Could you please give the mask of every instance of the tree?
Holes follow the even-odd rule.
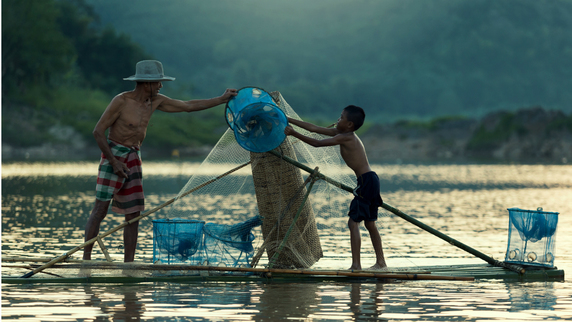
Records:
[[[152,57],[145,53],[141,46],[134,42],[125,34],[118,34],[112,27],[98,28],[99,18],[94,12],[92,7],[86,4],[84,0],[61,0],[58,5],[62,13],[58,19],[62,32],[73,44],[78,54],[76,65],[81,76],[89,87],[100,89],[112,94],[126,89],[127,84],[121,79],[134,73],[135,62],[145,59],[149,59]]]
[[[57,20],[59,13],[56,3],[52,0],[31,0],[27,1],[11,0],[4,0],[2,4],[2,62],[3,94],[13,90],[24,91],[28,85],[45,84],[49,86],[54,75],[60,75],[68,71],[76,58],[76,53],[71,42],[61,32]]]

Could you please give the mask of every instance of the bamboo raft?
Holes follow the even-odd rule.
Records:
[[[564,271],[556,268],[517,265],[498,261],[440,232],[405,214],[396,208],[384,203],[382,207],[416,226],[485,261],[485,264],[431,266],[408,268],[398,268],[391,271],[368,271],[293,269],[273,268],[272,264],[275,256],[270,259],[270,264],[268,268],[177,265],[166,265],[131,263],[118,263],[112,262],[103,244],[102,239],[131,223],[139,220],[174,202],[174,198],[165,203],[82,244],[53,259],[9,258],[2,258],[2,268],[22,268],[30,271],[20,277],[2,276],[2,283],[16,284],[41,283],[124,283],[169,282],[182,283],[212,281],[261,281],[265,282],[296,281],[383,282],[398,280],[416,280],[471,281],[485,279],[512,281],[529,281],[564,280]],[[341,189],[352,192],[352,188],[335,181],[322,174],[317,169],[312,169],[290,158],[275,151],[269,151],[269,153],[309,173],[312,183],[316,180],[323,180]],[[81,261],[68,258],[74,253],[95,242],[99,244],[108,261]],[[249,164],[248,162],[186,192],[184,196]],[[91,274],[91,276],[81,276],[81,270],[97,270],[105,274]],[[33,262],[36,264],[3,264],[6,262]],[[65,276],[57,275],[56,270],[67,271]],[[39,272],[51,277],[36,277]],[[69,270],[76,270],[77,273],[70,274]],[[287,233],[284,239],[289,238]]]
[[[69,259],[65,262],[52,265],[48,270],[41,272],[47,276],[36,276],[32,278],[10,277],[2,277],[2,283],[12,284],[91,283],[135,283],[158,282],[186,283],[197,282],[261,282],[268,283],[291,282],[321,282],[325,281],[373,283],[411,280],[438,281],[456,281],[499,280],[511,282],[534,281],[564,281],[564,271],[556,268],[527,267],[523,274],[504,268],[484,263],[480,264],[445,265],[395,268],[389,271],[371,271],[296,269],[229,267],[185,265],[174,265],[73,260]],[[20,264],[24,262],[33,262],[38,263],[51,261],[47,259],[11,258],[3,258],[3,267],[33,270],[41,264]],[[89,276],[82,276],[82,270],[88,270],[94,273]],[[65,272],[65,276],[59,275],[59,272]]]

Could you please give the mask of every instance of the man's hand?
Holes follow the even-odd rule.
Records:
[[[226,89],[226,90],[221,97],[222,101],[225,103],[229,101],[230,99],[238,94],[238,90],[234,89]]]
[[[111,164],[113,168],[115,174],[123,178],[128,178],[129,169],[126,164],[125,164],[121,162],[117,161]]]

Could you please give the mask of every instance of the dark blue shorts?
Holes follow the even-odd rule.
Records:
[[[357,178],[357,186],[354,190],[355,197],[350,204],[350,209],[348,215],[354,222],[369,221],[373,221],[377,220],[378,212],[378,208],[384,203],[380,195],[380,184],[378,176],[375,172],[371,171],[364,174]]]

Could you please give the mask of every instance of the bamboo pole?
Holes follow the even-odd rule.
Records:
[[[119,230],[132,223],[136,222],[145,217],[171,204],[179,198],[187,195],[209,184],[246,166],[252,162],[249,161],[235,168],[230,170],[225,173],[202,184],[188,191],[177,197],[173,198],[159,206],[158,206],[143,214],[126,222],[124,222],[118,226],[101,235],[99,235],[59,256],[42,266],[22,276],[21,278],[28,278],[45,269],[65,259],[83,248],[96,242],[99,238],[103,238]]]
[[[94,269],[121,269],[126,270],[130,269],[137,270],[158,270],[205,271],[228,272],[246,272],[264,274],[268,277],[272,277],[272,274],[307,275],[320,276],[335,276],[358,277],[416,280],[452,280],[473,281],[475,277],[440,276],[418,272],[408,273],[379,272],[371,271],[335,270],[288,269],[272,268],[227,267],[192,265],[151,264],[114,263],[103,262],[97,264],[88,266],[84,264],[80,265],[75,264],[65,265],[65,268],[84,268],[88,267]]]
[[[100,237],[101,236],[97,236],[97,242],[101,249],[104,254],[105,257],[108,262],[112,262],[112,260],[107,250],[107,249],[103,243],[103,242]]]
[[[52,260],[52,258],[40,258],[34,257],[36,258],[28,257],[2,257],[2,263],[7,262],[48,262]],[[74,263],[77,262],[83,262],[83,260],[75,259],[67,259],[62,262]]]
[[[384,202],[381,207],[389,211],[405,220],[426,231],[471,254],[483,260],[492,265],[509,269],[523,275],[525,271],[523,267],[506,263],[496,260],[485,254],[471,247],[448,236],[410,216]],[[311,174],[313,170],[309,167],[299,162],[272,150],[268,152],[296,166]],[[353,188],[338,182],[328,177],[321,173],[317,173],[317,177],[339,188],[347,191],[353,194]]]

